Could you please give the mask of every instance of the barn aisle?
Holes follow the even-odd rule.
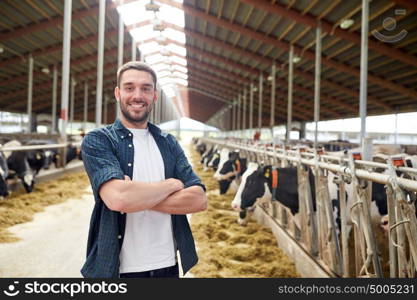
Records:
[[[9,232],[19,239],[19,241],[8,243],[0,243],[0,277],[81,277],[80,270],[84,262],[86,250],[86,245],[90,216],[94,203],[94,199],[90,186],[79,192],[79,197],[73,198],[59,204],[47,206],[43,211],[35,214],[32,221],[16,225],[8,228]]]

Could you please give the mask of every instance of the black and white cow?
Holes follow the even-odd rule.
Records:
[[[253,211],[255,204],[259,203],[268,202],[272,200],[278,201],[290,209],[292,214],[296,215],[299,211],[298,183],[297,172],[297,168],[293,167],[281,168],[272,168],[272,166],[261,166],[256,163],[250,162],[246,172],[243,176],[241,184],[236,195],[232,203],[232,208],[240,212],[238,222],[243,225],[246,224],[250,216],[249,212]],[[309,171],[309,179],[312,192],[313,205],[315,211],[315,192],[314,177],[311,171]]]
[[[200,155],[204,155],[203,154],[206,150],[207,147],[205,143],[204,143],[200,140],[199,139],[195,146],[195,148],[199,153]]]
[[[212,155],[208,161],[207,165],[207,169],[210,168],[212,168],[215,172],[216,170],[217,172],[220,161],[221,152],[217,149],[214,151],[213,151]],[[206,170],[205,167],[204,170]]]
[[[212,145],[208,146],[206,150],[203,154],[201,158],[200,163],[203,164],[203,170],[206,171],[207,171],[209,167],[209,163],[213,160],[213,158],[216,154],[217,152],[217,157],[219,157],[219,153],[217,149],[218,149],[218,145],[216,144],[217,145]],[[210,167],[213,167],[213,163],[212,165]]]
[[[28,161],[27,155],[25,151],[3,151],[5,157],[7,162],[8,170],[9,168],[9,173],[7,178],[12,178],[16,176],[20,179],[25,189],[28,193],[32,192],[34,184],[34,172],[30,167]],[[8,142],[3,145],[5,147],[17,147],[22,145],[18,140],[13,140]]]
[[[213,177],[219,182],[219,190],[220,194],[224,194],[227,192],[233,181],[236,181],[236,186],[240,185],[240,179],[242,175],[243,175],[247,168],[247,159],[240,157],[238,151],[231,151],[228,149],[222,149],[220,156],[220,160],[218,168],[216,172]]]
[[[80,149],[75,146],[71,145],[73,144],[68,144],[66,148],[66,164],[67,164],[71,161],[77,158],[81,160],[82,160],[82,157]],[[57,149],[49,149],[52,153],[52,161],[55,165],[56,169],[57,168],[59,167],[59,163],[60,155]]]
[[[0,197],[6,197],[9,195],[9,191],[7,183],[8,172],[8,168],[6,159],[3,153],[0,150]]]
[[[55,161],[58,154],[57,149],[40,149],[36,150],[27,151],[28,157],[28,161],[31,167],[35,172],[37,175],[41,169],[49,169],[51,164]],[[52,140],[42,139],[44,140],[31,140],[27,142],[27,145],[43,145],[56,144],[56,141]]]

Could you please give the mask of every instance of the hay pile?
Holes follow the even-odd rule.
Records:
[[[192,231],[196,241],[199,258],[199,262],[191,271],[195,277],[211,278],[276,277],[301,277],[296,271],[293,263],[277,246],[276,240],[270,229],[260,225],[252,220],[244,227],[237,223],[237,213],[232,210],[230,204],[234,194],[219,195],[212,192],[218,188],[218,184],[212,177],[213,171],[203,172],[199,159],[199,155],[194,150],[190,150],[194,170],[199,176],[207,187],[208,201],[208,210],[192,215],[191,222]]]
[[[89,184],[88,178],[85,172],[78,172],[76,173],[66,174],[61,176],[55,180],[36,184],[33,192],[28,194],[23,191],[14,192],[13,194],[0,202],[0,243],[9,242],[14,242],[20,240],[7,230],[7,228],[17,224],[28,222],[32,220],[35,213],[40,212],[48,205],[61,203],[71,198],[79,198]]]

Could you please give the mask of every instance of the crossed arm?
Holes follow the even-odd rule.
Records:
[[[207,206],[207,198],[201,186],[193,186],[185,188],[181,181],[173,178],[153,183],[145,183],[136,181],[132,181],[126,175],[125,180],[113,179],[103,184],[99,191],[100,196],[109,209],[126,213],[147,210],[152,210],[172,214],[184,214],[193,213],[205,210]]]

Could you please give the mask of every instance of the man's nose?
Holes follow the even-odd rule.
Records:
[[[134,98],[140,98],[142,96],[142,92],[141,89],[137,88],[135,88],[133,94]]]

